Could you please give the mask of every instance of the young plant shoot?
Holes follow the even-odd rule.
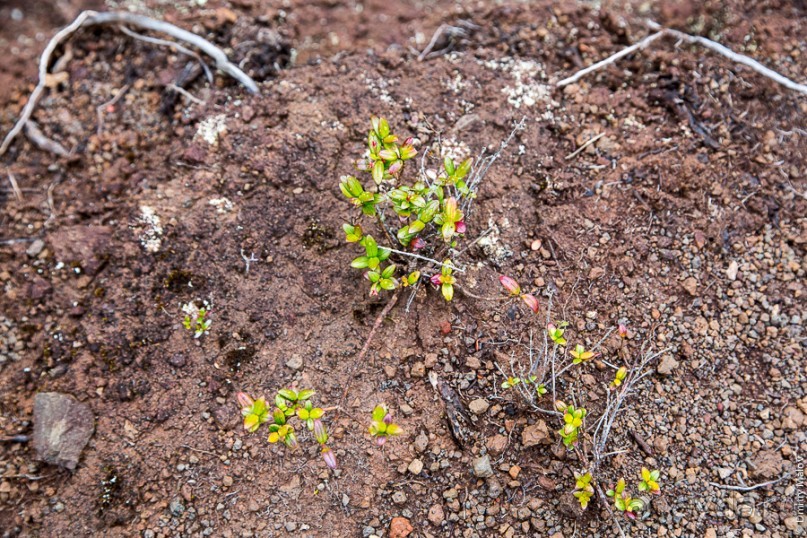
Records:
[[[373,116],[367,138],[367,151],[356,163],[357,170],[368,174],[370,181],[364,183],[354,176],[341,177],[340,191],[365,217],[375,219],[386,241],[381,244],[359,224],[344,223],[345,240],[364,248],[363,254],[353,260],[351,266],[364,272],[364,276],[370,283],[370,294],[374,296],[401,287],[413,286],[418,283],[422,272],[426,272],[431,283],[439,288],[446,302],[453,299],[456,280],[451,260],[436,261],[455,248],[466,232],[465,215],[461,208],[464,202],[476,197],[465,181],[472,168],[472,158],[457,164],[449,157],[445,157],[442,168],[432,179],[418,173],[408,182],[404,181],[406,164],[418,154],[412,137],[400,141],[398,136],[392,133],[387,120]],[[397,258],[409,256],[409,260],[427,261],[427,265],[402,276],[398,275],[399,264],[387,262],[395,249]],[[422,254],[413,255],[416,250]]]
[[[313,390],[297,390],[287,388],[278,391],[274,399],[275,408],[270,414],[268,405],[264,397],[255,399],[243,392],[238,392],[236,396],[244,421],[244,427],[249,433],[254,433],[265,423],[269,422],[268,431],[268,443],[273,444],[282,444],[291,449],[296,449],[299,444],[294,426],[291,421],[298,421],[301,429],[306,429],[313,435],[314,439],[321,447],[321,454],[327,466],[332,469],[336,469],[336,461],[334,453],[326,444],[329,438],[327,431],[322,421],[325,410],[319,407],[315,407],[311,400],[315,393]]]

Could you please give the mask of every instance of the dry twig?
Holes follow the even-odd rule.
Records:
[[[790,477],[789,473],[784,474],[784,475],[777,479],[762,483],[757,484],[752,486],[737,486],[725,485],[712,482],[708,484],[717,488],[734,491],[745,492],[752,491],[761,488],[776,484]]]
[[[61,157],[65,157],[69,155],[69,151],[59,143],[45,136],[35,121],[30,120],[25,123],[25,131],[26,137],[40,149],[54,154]]]
[[[218,47],[200,36],[166,22],[131,13],[121,12],[109,12],[101,13],[87,10],[80,13],[72,23],[61,30],[49,41],[39,60],[39,79],[26,104],[19,119],[0,145],[0,155],[4,154],[13,140],[22,130],[28,122],[45,88],[49,73],[48,69],[52,56],[59,45],[81,28],[87,26],[116,25],[129,25],[166,34],[199,49],[215,60],[216,67],[242,84],[252,93],[259,93],[258,87],[254,80],[227,59],[227,55]]]
[[[345,408],[344,404],[351,385],[354,371],[357,366],[363,363],[375,334],[383,323],[383,321],[397,302],[402,288],[398,287],[395,291],[388,302],[379,314],[375,320],[371,330],[359,354],[354,362],[344,389],[341,400],[340,408]]]
[[[7,170],[7,176],[13,192],[17,201],[22,201],[23,199],[22,193],[18,185],[14,174]]]
[[[120,88],[113,98],[97,107],[97,135],[99,136],[102,134],[104,125],[104,113],[107,108],[115,105],[129,89],[131,85],[127,84]]]
[[[663,28],[653,21],[647,21],[650,28],[657,31],[631,46],[626,48],[607,58],[575,73],[571,76],[556,83],[556,87],[562,87],[575,82],[584,76],[611,64],[632,53],[645,48],[652,43],[662,37],[669,36],[690,44],[698,44],[723,56],[734,62],[747,66],[756,72],[794,91],[807,95],[807,85],[798,83],[766,67],[757,61],[747,56],[734,52],[727,47],[705,37],[689,35],[674,29]]]

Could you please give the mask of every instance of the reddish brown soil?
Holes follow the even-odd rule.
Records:
[[[733,378],[701,340],[694,353],[714,361],[718,377],[704,381],[677,330],[683,317],[718,309],[731,252],[769,228],[803,261],[807,180],[803,130],[807,100],[707,52],[664,43],[562,91],[550,89],[535,106],[515,108],[502,90],[514,87],[515,77],[501,67],[503,57],[529,61],[540,68],[523,83],[549,84],[645,35],[636,6],[613,5],[601,14],[574,2],[489,7],[478,2],[392,3],[291,2],[280,10],[273,1],[237,0],[190,10],[163,10],[160,2],[144,2],[169,20],[227,47],[262,84],[254,97],[220,74],[212,88],[199,79],[186,86],[205,106],[179,100],[164,87],[179,78],[188,60],[107,29],[82,32],[73,39],[68,85],[44,97],[35,116],[45,133],[75,153],[60,160],[19,139],[2,159],[0,186],[0,329],[24,343],[16,358],[0,365],[0,435],[30,434],[34,394],[41,391],[67,392],[90,405],[97,418],[97,429],[74,473],[40,464],[29,444],[0,443],[0,526],[5,536],[194,536],[280,536],[291,522],[300,536],[360,536],[367,525],[386,534],[392,516],[406,515],[419,536],[499,536],[511,525],[518,537],[570,533],[575,523],[558,515],[557,496],[568,489],[570,466],[554,448],[522,448],[519,431],[533,418],[515,399],[492,399],[501,412],[473,420],[465,447],[450,436],[442,399],[414,364],[423,363],[458,390],[464,403],[493,395],[501,380],[494,364],[511,353],[522,353],[528,327],[540,327],[524,310],[459,294],[450,306],[423,286],[408,315],[400,303],[381,327],[365,364],[354,361],[387,297],[368,299],[366,283],[348,266],[356,251],[342,240],[341,224],[354,216],[337,186],[361,152],[370,114],[385,115],[397,130],[430,143],[435,133],[468,145],[472,154],[499,144],[523,115],[528,124],[489,172],[468,228],[471,239],[494,224],[511,256],[499,259],[474,246],[463,262],[474,267],[464,279],[473,295],[498,297],[498,273],[511,274],[536,293],[557,287],[556,310],[586,339],[625,317],[649,339],[666,330],[683,365],[675,373],[681,384],[728,385]],[[658,8],[649,13],[662,24],[719,37],[735,50],[754,42],[750,54],[792,78],[803,78],[807,66],[804,4],[772,1]],[[344,407],[331,427],[340,470],[330,473],[312,448],[289,454],[241,430],[234,392],[267,393],[288,385],[315,388],[320,403]],[[514,434],[498,465],[518,464],[524,469],[517,481],[503,475],[504,494],[487,502],[489,519],[452,508],[442,493],[455,487],[463,504],[484,484],[472,475],[469,462],[500,432]],[[0,133],[8,132],[31,89],[43,41],[24,41],[0,60]],[[20,1],[0,6],[3,51],[20,35],[51,34],[90,1],[31,11]],[[480,30],[456,45],[457,53],[419,63],[409,47],[422,49],[438,25],[471,19]],[[378,451],[365,434],[370,409],[381,401],[389,405],[407,434]],[[195,341],[181,326],[181,304],[202,298],[213,303],[211,333]],[[710,468],[709,453],[672,440],[657,465]],[[784,309],[804,310],[803,276],[791,283],[773,282],[766,293]],[[142,207],[152,208],[163,228],[158,253],[144,250]],[[645,464],[624,428],[614,443],[636,451],[616,464],[609,479]],[[227,127],[215,147],[196,136],[200,121],[223,114]],[[421,477],[404,473],[419,432],[430,437]],[[706,527],[752,524],[726,521],[716,512],[679,528],[685,536],[702,536]],[[666,502],[677,511],[691,494],[683,480],[668,477]],[[439,529],[425,520],[429,507],[442,503],[453,518]],[[614,532],[600,507],[580,524],[597,532]],[[96,109],[125,84],[132,86],[118,105],[104,110],[100,133]],[[740,369],[763,377],[771,366],[749,352]],[[763,383],[736,399],[740,403],[766,402]],[[787,536],[783,516],[764,521],[770,536]],[[573,160],[565,157],[600,131],[607,135]],[[779,353],[772,338],[753,345],[758,357]],[[771,494],[769,510],[792,511],[792,500]],[[24,24],[6,24],[13,6],[27,10]],[[21,202],[7,188],[6,168],[23,189]],[[695,297],[682,288],[684,272],[698,280]],[[694,270],[679,260],[682,250],[702,260]],[[527,523],[517,512],[527,505],[542,523]],[[46,245],[34,258],[25,253],[37,237]],[[305,362],[296,372],[285,365],[294,354]],[[241,253],[258,257],[246,273]],[[233,205],[220,211],[210,201],[224,198]],[[797,391],[778,400],[790,404],[804,394]],[[297,65],[288,65],[291,46],[297,50]],[[654,380],[647,389],[662,391],[663,381]]]

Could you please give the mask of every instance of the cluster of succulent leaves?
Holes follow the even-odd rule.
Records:
[[[433,251],[441,238],[444,245],[455,248],[457,238],[466,232],[464,215],[460,207],[461,201],[475,196],[464,180],[471,170],[472,160],[468,159],[457,165],[449,156],[444,159],[443,168],[433,179],[422,177],[410,184],[400,184],[404,164],[418,154],[411,137],[399,143],[398,135],[391,133],[387,120],[373,116],[367,139],[367,154],[355,164],[358,170],[369,173],[373,181],[367,189],[355,175],[341,178],[340,189],[344,196],[366,216],[375,217],[386,227],[385,209],[390,208],[397,218],[396,240],[403,248],[413,250],[428,248]],[[382,290],[393,290],[400,286],[413,286],[420,278],[419,272],[413,272],[399,279],[395,278],[396,266],[392,263],[383,268],[382,264],[390,255],[390,250],[380,247],[371,236],[364,235],[361,225],[346,223],[343,227],[348,243],[359,243],[365,250],[365,254],[355,259],[351,265],[358,269],[367,269],[365,276],[371,283],[371,294],[376,295]],[[454,277],[444,264],[440,273],[431,278],[432,283],[441,288],[444,298],[449,302],[453,297]]]
[[[637,518],[635,513],[644,507],[644,503],[641,499],[632,497],[629,493],[625,491],[626,485],[624,478],[620,478],[614,488],[607,490],[606,495],[614,499],[614,505],[618,511],[622,512],[627,518],[632,519]]]
[[[616,509],[630,519],[636,519],[636,512],[642,509],[645,503],[642,499],[632,497],[626,490],[626,481],[621,477],[614,488],[607,490],[606,495],[614,499],[614,505]],[[594,493],[593,478],[590,472],[581,473],[575,472],[575,490],[573,494],[578,500],[583,510],[587,507]],[[638,485],[639,491],[660,495],[660,487],[658,481],[660,474],[658,470],[652,470],[642,467],[641,472],[641,480]]]
[[[652,471],[644,467],[643,467],[640,474],[641,480],[638,485],[638,489],[643,492],[648,492],[656,495],[660,495],[660,486],[658,482],[661,473],[657,470]]]
[[[190,311],[187,307],[183,309],[186,313],[183,322],[183,327],[188,330],[194,332],[194,338],[198,338],[207,333],[212,323],[212,320],[208,318],[209,310],[206,308],[193,309],[195,313]]]
[[[582,509],[586,509],[594,493],[594,489],[592,483],[592,476],[590,472],[581,473],[575,472],[574,474],[576,479],[575,490],[572,495],[577,498]]]
[[[321,447],[322,456],[326,464],[332,468],[336,468],[336,461],[333,452],[326,444],[329,437],[326,429],[321,419],[326,412],[321,408],[314,406],[311,400],[315,392],[309,389],[297,390],[286,388],[278,391],[274,399],[274,408],[271,414],[265,398],[261,397],[254,399],[249,395],[243,392],[237,393],[236,397],[241,409],[241,413],[244,419],[244,427],[248,432],[253,433],[259,429],[261,425],[268,422],[268,443],[282,443],[293,450],[298,446],[298,442],[294,427],[291,421],[296,419],[306,428],[313,433],[314,438]]]
[[[501,387],[504,389],[508,389],[522,383],[527,384],[532,384],[539,398],[547,393],[547,389],[545,384],[539,382],[538,378],[533,375],[524,378],[516,377],[509,377],[502,383]]]
[[[578,440],[580,430],[582,427],[584,419],[587,413],[586,409],[582,407],[577,408],[573,405],[568,405],[561,401],[556,401],[555,408],[563,414],[563,418],[564,426],[557,432],[567,449],[572,449],[576,444]]]
[[[378,446],[383,446],[389,437],[400,435],[403,431],[400,426],[392,422],[392,417],[386,405],[382,404],[378,404],[372,411],[372,421],[369,430],[370,435],[374,437]]]

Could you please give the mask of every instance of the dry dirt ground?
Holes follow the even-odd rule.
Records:
[[[134,40],[111,28],[80,31],[67,47],[66,78],[42,100],[34,117],[46,135],[72,151],[61,159],[19,138],[0,160],[0,477],[0,529],[4,536],[398,536],[411,524],[411,536],[618,536],[606,507],[597,500],[582,515],[569,500],[579,463],[559,445],[554,417],[539,416],[502,387],[502,371],[527,360],[529,333],[542,334],[549,293],[554,292],[553,319],[570,321],[569,340],[591,345],[620,320],[628,323],[632,349],[666,350],[617,422],[599,483],[635,477],[642,466],[660,469],[662,495],[623,529],[631,536],[790,537],[804,534],[805,360],[807,201],[807,99],[703,49],[665,41],[560,91],[554,82],[648,34],[644,19],[715,39],[803,83],[807,68],[807,12],[803,1],[643,3],[507,2],[164,1],[148,0],[29,2],[0,2],[0,133],[10,129],[35,81],[37,56],[50,36],[86,7],[128,9],[169,20],[222,46],[261,86],[253,96],[220,74],[213,85],[189,74],[194,62],[163,47]],[[527,120],[482,184],[466,236],[490,235],[464,253],[460,291],[450,305],[424,284],[407,313],[402,299],[383,322],[365,362],[355,360],[388,296],[369,298],[367,285],[349,265],[357,250],[344,242],[340,224],[356,216],[339,192],[338,181],[361,153],[371,113],[386,116],[397,131],[463,156],[498,146],[522,116]],[[308,442],[292,454],[242,430],[234,395],[237,390],[269,395],[282,386],[312,387],[323,405],[343,408],[326,416],[340,468],[330,472]],[[73,472],[38,462],[32,444],[9,439],[31,433],[34,396],[39,392],[67,392],[90,407],[96,430]],[[574,370],[562,382],[563,397],[601,413],[612,371],[599,359]],[[366,433],[373,405],[388,404],[405,433],[378,450]],[[473,22],[473,31],[427,62],[416,58],[441,23]],[[196,340],[182,326],[181,304],[203,300],[212,304],[210,333]],[[540,298],[540,316],[505,300],[496,277],[504,272]],[[463,437],[453,437],[446,417],[478,400],[465,418]],[[524,431],[547,420],[551,436],[534,446]],[[493,476],[478,477],[472,462],[488,455]],[[619,340],[607,339],[600,359],[614,363]],[[454,389],[454,402],[433,388],[430,377]],[[569,159],[574,150],[599,133],[598,141]],[[21,199],[13,194],[8,173],[19,183]],[[170,90],[172,84],[184,87],[194,100]],[[116,104],[102,106],[125,88]]]

